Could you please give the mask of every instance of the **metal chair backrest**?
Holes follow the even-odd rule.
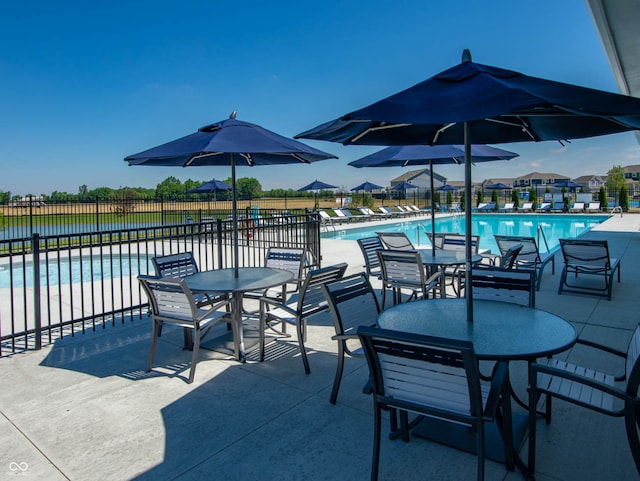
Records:
[[[443,243],[443,250],[449,250],[464,251],[466,244],[466,239],[465,235],[461,234],[448,234],[444,236]],[[479,254],[479,235],[471,235],[472,252],[475,254]]]
[[[473,296],[474,300],[490,300],[517,304],[530,307],[535,307],[535,294],[536,290],[535,279],[535,273],[533,270],[505,269],[494,267],[474,267],[471,272],[471,283],[473,290]]]
[[[380,239],[382,243],[386,249],[403,250],[413,250],[416,248],[414,246],[408,238],[405,233],[401,232],[376,232],[376,234]]]
[[[419,253],[415,251],[397,250],[386,249],[377,251],[380,260],[383,281],[388,287],[395,288],[400,288],[404,287],[416,289],[417,288],[424,288],[426,279],[426,272]]]
[[[500,251],[501,256],[504,256],[510,248],[519,244],[523,246],[518,254],[516,264],[519,266],[535,266],[542,262],[536,241],[534,237],[522,236],[511,236],[493,235]]]
[[[303,277],[303,274],[306,263],[306,249],[300,248],[270,247],[267,251],[265,258],[265,267],[275,268],[290,271],[294,277],[291,282],[299,283]]]
[[[436,249],[443,249],[444,237],[447,235],[460,235],[459,233],[451,232],[435,232],[435,238],[431,232],[427,232],[427,235],[431,243],[434,244]]]
[[[385,249],[379,237],[370,237],[358,239],[357,242],[363,255],[365,262],[365,266],[366,273],[370,276],[377,276],[381,275],[380,268],[380,261],[377,252],[378,250]]]
[[[296,312],[302,317],[307,317],[317,312],[321,312],[327,308],[327,303],[323,292],[321,288],[323,284],[329,282],[342,278],[348,266],[347,262],[325,267],[309,271],[301,287],[297,302]]]
[[[365,273],[360,273],[322,284],[322,289],[332,315],[336,335],[355,335],[357,328],[361,325],[375,325],[380,309],[378,301],[371,285]]]
[[[472,343],[465,341],[459,341],[362,326],[357,331],[366,356],[370,371],[374,394],[379,401],[389,406],[400,406],[404,409],[427,414],[435,414],[458,421],[480,423],[483,412],[483,404],[478,366]]]
[[[199,269],[192,252],[184,252],[182,253],[174,254],[163,256],[157,256],[152,258],[152,262],[157,275],[161,277],[180,278],[199,272]]]
[[[501,260],[500,265],[501,269],[513,269],[516,262],[518,256],[523,247],[523,244],[517,244],[512,246],[501,256]]]
[[[190,290],[183,279],[167,277],[157,277],[140,275],[138,278],[140,283],[148,296],[151,313],[153,317],[165,322],[172,322],[180,324],[187,324],[191,325],[195,324],[199,309],[198,308]]]

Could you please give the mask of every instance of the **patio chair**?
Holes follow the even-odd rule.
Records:
[[[379,237],[375,237],[370,237],[358,239],[357,242],[363,255],[365,262],[365,271],[368,276],[381,280],[382,278],[382,274],[380,262],[377,252],[378,250],[385,249]]]
[[[570,207],[569,212],[577,213],[581,213],[584,212],[585,206],[583,202],[575,202],[571,208]]]
[[[401,303],[403,290],[410,290],[408,301],[414,299],[427,299],[429,291],[433,291],[434,298],[440,289],[442,280],[442,271],[438,270],[428,277],[419,253],[415,251],[397,250],[377,250],[382,272],[382,309],[385,305],[387,288],[392,290],[393,305]]]
[[[310,373],[309,362],[304,344],[306,336],[306,318],[329,309],[321,289],[322,284],[342,277],[348,266],[345,262],[335,265],[309,271],[299,292],[296,299],[289,299],[287,303],[266,297],[260,298],[260,361],[264,361],[265,347],[265,329],[276,323],[295,325],[297,334],[298,342],[306,374]],[[286,332],[284,326],[281,332]]]
[[[152,277],[140,275],[138,279],[148,298],[153,324],[152,342],[148,362],[147,371],[151,371],[158,338],[163,324],[173,324],[193,331],[192,359],[188,382],[193,383],[198,358],[200,342],[202,338],[215,323],[222,322],[231,322],[231,316],[227,309],[229,301],[225,300],[205,309],[198,307],[191,291],[186,284],[184,279]]]
[[[475,210],[479,212],[484,210],[485,209],[488,204],[489,206],[489,204],[485,202],[480,202],[482,203],[479,203],[475,209]]]
[[[516,236],[494,235],[497,244],[502,256],[513,246],[521,243],[523,246],[517,257],[515,267],[519,269],[532,269],[535,271],[536,283],[536,290],[540,289],[542,278],[542,274],[546,266],[550,263],[552,270],[552,274],[555,274],[555,254],[552,253],[540,254],[538,248],[535,237],[521,236]]]
[[[624,372],[618,376],[602,371],[597,368],[579,366],[556,359],[541,359],[530,365],[530,380],[529,403],[530,409],[529,432],[529,469],[533,472],[535,468],[536,426],[535,409],[541,394],[547,394],[545,417],[547,424],[551,419],[551,401],[553,397],[613,417],[624,417],[627,436],[630,448],[638,473],[640,473],[640,400],[639,396],[640,376],[640,324],[634,331],[625,353],[597,343],[579,339],[576,342],[587,347],[591,353],[586,359],[593,359],[597,352],[607,353],[613,356],[606,356],[624,361]]]
[[[522,206],[517,208],[517,212],[532,212],[533,210],[533,203],[531,202],[524,202]]]
[[[494,212],[496,209],[496,203],[494,202],[490,202],[481,207],[480,204],[478,207],[478,211],[481,212]]]
[[[466,251],[466,236],[463,234],[447,234],[443,237],[442,244],[443,250]],[[467,267],[460,265],[446,267],[444,271],[444,282],[446,282],[447,277],[450,280],[449,285],[451,285],[455,293],[459,295],[459,289],[456,284],[456,280],[463,278]],[[480,254],[479,243],[479,235],[471,235],[472,250],[472,254]],[[493,263],[493,255],[487,258]]]
[[[620,260],[609,256],[608,244],[606,240],[564,239],[559,239],[561,249],[565,264],[563,269],[559,286],[558,294],[562,294],[562,292],[579,293],[604,296],[611,300],[614,273],[617,271],[617,279],[620,283]],[[568,279],[572,277],[577,279],[579,275],[586,275],[602,277],[605,285],[581,284],[569,283]]]
[[[601,207],[600,202],[590,202],[587,207],[585,211],[591,213],[595,212],[599,212],[601,211]]]
[[[497,209],[501,212],[513,212],[515,207],[515,203],[513,202],[509,202],[511,203],[505,203],[504,206],[498,208],[500,209]]]
[[[283,299],[288,295],[298,291],[304,279],[304,271],[307,264],[307,253],[305,249],[301,248],[269,247],[266,253],[265,258],[264,267],[275,268],[290,271],[293,275],[293,279],[289,282],[295,286],[288,290],[286,286],[259,291],[250,292],[246,292],[243,297],[251,299],[260,299],[263,297],[269,297],[275,299]]]
[[[498,363],[490,384],[481,381],[478,369],[478,362],[471,342],[454,340],[361,326],[357,332],[365,353],[373,386],[374,418],[374,440],[371,479],[378,480],[382,410],[400,411],[402,430],[408,427],[408,412],[418,414],[418,419],[425,418],[441,430],[448,430],[453,437],[474,436],[477,459],[477,480],[483,480],[485,459],[484,426],[485,422],[495,422],[504,441],[506,465],[511,469],[514,464],[513,436],[511,428],[511,414],[507,362]]]
[[[173,278],[180,279],[192,274],[199,272],[199,268],[196,262],[192,252],[185,252],[181,253],[173,254],[162,256],[156,256],[151,259],[157,276],[164,278]],[[229,298],[226,294],[200,293],[193,293],[193,297],[198,307],[211,305]]]
[[[405,233],[401,232],[376,232],[376,234],[379,238],[386,249],[403,250],[414,250],[415,248],[411,241],[408,238]]]
[[[474,267],[471,272],[471,283],[473,291],[473,299],[477,300],[481,299],[512,303],[530,307],[535,307],[535,277],[534,272],[530,270],[510,269],[504,269],[492,266]],[[464,283],[461,283],[462,287],[461,292],[464,288]]]
[[[331,404],[336,403],[344,367],[344,359],[345,355],[353,357],[364,357],[358,341],[356,330],[361,325],[375,325],[380,309],[375,293],[364,272],[322,284],[322,290],[328,303],[335,329],[335,335],[331,337],[338,342],[338,355],[336,371],[330,399]],[[354,340],[357,346],[353,347]]]
[[[426,232],[427,236],[432,244],[437,249],[443,249],[443,245],[445,236],[450,235],[462,235],[456,232],[435,232],[435,239],[431,232]]]

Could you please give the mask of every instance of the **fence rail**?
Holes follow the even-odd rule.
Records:
[[[146,311],[147,301],[138,284],[136,275],[153,273],[151,258],[160,255],[191,251],[202,270],[232,267],[233,222],[219,218],[172,225],[44,236],[38,234],[20,239],[0,240],[0,330],[0,356],[28,349],[36,349],[59,338],[132,321]],[[274,215],[249,218],[239,223],[239,265],[244,266],[262,266],[266,249],[273,245],[306,248],[310,254],[310,267],[319,266],[321,261],[319,221],[316,214],[306,213],[297,215]]]

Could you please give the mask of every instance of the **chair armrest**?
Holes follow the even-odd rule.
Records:
[[[223,307],[229,306],[231,301],[227,300],[223,300],[223,301],[213,305],[200,315],[199,315],[197,319],[200,320],[205,319],[215,313],[220,313],[220,309]],[[227,311],[222,314],[227,315],[230,313]]]
[[[610,347],[590,341],[583,339],[577,339],[576,344],[580,344],[611,354],[621,358],[626,358],[626,353]],[[624,381],[626,378],[626,373],[621,375],[615,376],[615,381]]]
[[[297,311],[289,306],[283,303],[278,300],[265,297],[259,298],[260,304],[260,309],[262,313],[266,305],[268,305],[276,308],[281,309],[287,312],[293,316],[297,316]]]
[[[537,372],[539,372],[566,379],[596,389],[627,402],[635,404],[636,406],[640,404],[640,399],[636,396],[634,397],[630,396],[624,391],[613,386],[578,375],[572,373],[565,370],[536,363],[532,363],[530,368],[531,370],[532,379],[537,379]]]

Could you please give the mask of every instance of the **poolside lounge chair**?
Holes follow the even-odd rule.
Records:
[[[398,217],[404,215],[400,213],[401,212],[391,210],[389,207],[385,206],[379,206],[378,208],[381,213],[384,213],[392,217]]]
[[[391,217],[386,214],[373,212],[370,208],[366,207],[361,207],[357,209],[364,215],[367,216],[369,220],[378,219],[385,219]]]
[[[558,202],[555,202],[551,208],[550,209],[551,212],[564,212],[565,205],[566,204],[562,201]]]
[[[430,213],[431,209],[421,209],[415,205],[413,204],[411,204],[407,206],[413,210],[413,211],[421,214],[425,214]]]
[[[536,212],[549,212],[551,208],[551,203],[545,202],[543,204],[542,202],[536,210]]]
[[[508,250],[515,245],[522,244],[523,246],[516,259],[515,266],[518,269],[531,269],[535,271],[536,283],[536,290],[540,289],[543,271],[547,264],[551,263],[553,275],[555,272],[555,255],[551,253],[540,254],[535,238],[526,236],[516,236],[494,235],[497,244],[500,251],[501,255],[505,255]]]
[[[347,216],[347,215],[342,209],[338,208],[335,208],[331,210],[333,210],[337,217],[345,222],[352,222],[352,220],[351,216]]]
[[[406,207],[400,206],[401,205],[396,205],[395,207],[399,212],[405,216],[413,216],[417,215],[413,210]]]
[[[586,212],[600,212],[601,210],[600,202],[590,202],[586,209]]]
[[[481,212],[494,212],[496,209],[496,203],[494,202],[488,202],[490,203],[485,203],[485,205],[481,207],[481,203],[478,207],[478,211]]]
[[[355,222],[363,222],[369,220],[371,220],[371,217],[367,214],[365,214],[361,212],[361,215],[356,215],[351,212],[350,209],[344,208],[340,209],[339,209],[346,217]]]
[[[515,204],[512,202],[508,203],[505,203],[505,205],[501,207],[498,208],[499,212],[513,212],[514,210]]]
[[[488,204],[489,203],[483,202],[482,202],[478,204],[475,210],[480,211],[484,210]]]
[[[583,202],[575,202],[571,208],[570,207],[569,212],[584,212],[585,206]]]
[[[533,203],[531,202],[524,202],[521,206],[517,208],[517,212],[532,212],[533,210]]]
[[[613,280],[614,275],[617,271],[618,282],[620,282],[620,260],[609,256],[608,244],[606,240],[564,239],[559,239],[560,244],[565,263],[561,277],[558,294],[564,292],[579,293],[604,296],[611,300]],[[569,277],[577,279],[579,275],[601,276],[604,281],[604,286],[591,283],[576,284],[567,282]]]
[[[318,210],[318,214],[319,214],[322,225],[336,226],[334,225],[337,224],[341,224],[344,222],[348,222],[348,220],[342,220],[344,219],[336,216],[330,216],[326,211],[322,210]]]

